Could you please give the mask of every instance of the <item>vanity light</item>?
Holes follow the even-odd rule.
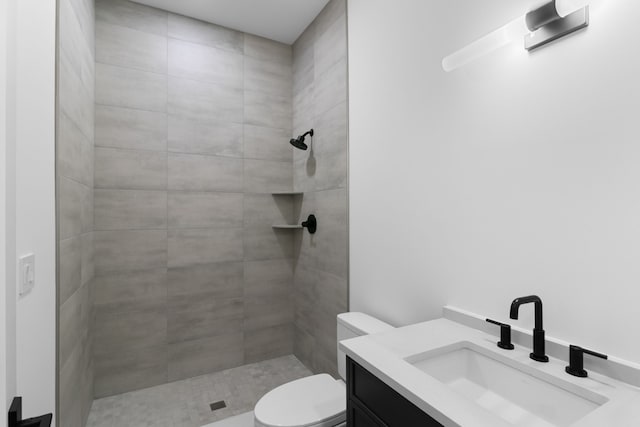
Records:
[[[589,25],[589,15],[588,0],[552,0],[514,20],[446,57],[442,61],[442,68],[447,72],[452,71],[519,39],[524,36],[524,46],[527,51],[533,50],[585,27]]]

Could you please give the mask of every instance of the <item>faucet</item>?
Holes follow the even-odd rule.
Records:
[[[534,303],[535,325],[533,331],[533,351],[530,355],[530,358],[539,362],[548,362],[549,358],[545,353],[545,332],[543,328],[543,318],[542,301],[538,296],[533,295],[514,299],[511,305],[510,312],[510,318],[518,320],[518,310],[521,305],[529,303]]]

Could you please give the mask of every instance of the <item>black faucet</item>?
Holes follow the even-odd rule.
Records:
[[[521,305],[529,303],[534,303],[535,313],[535,325],[533,331],[533,351],[530,355],[530,358],[539,362],[548,362],[549,358],[545,353],[545,332],[543,328],[543,312],[541,299],[538,296],[533,295],[524,297],[517,298],[512,302],[510,310],[510,319],[518,319],[518,310]]]

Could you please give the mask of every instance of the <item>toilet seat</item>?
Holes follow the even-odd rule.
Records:
[[[255,426],[260,427],[333,427],[342,423],[346,418],[346,388],[344,382],[340,380],[336,380],[328,374],[320,374],[294,381],[280,386],[264,395],[255,406]]]

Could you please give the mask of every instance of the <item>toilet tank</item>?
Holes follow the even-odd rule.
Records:
[[[343,340],[376,333],[383,332],[394,328],[392,326],[375,318],[360,312],[349,312],[337,315],[337,337],[338,343]],[[346,380],[346,356],[344,352],[340,350],[338,344],[338,367],[339,373],[342,379]]]

